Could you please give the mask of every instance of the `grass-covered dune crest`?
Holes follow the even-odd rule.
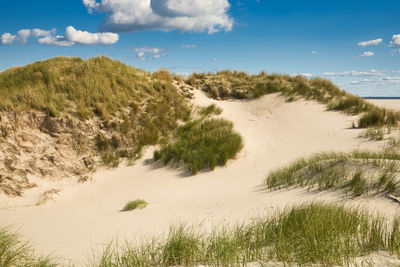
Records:
[[[340,111],[352,115],[361,115],[357,127],[366,128],[368,127],[397,126],[400,119],[400,113],[376,106],[355,95],[353,95],[339,88],[331,81],[321,78],[313,78],[309,79],[301,75],[295,76],[274,73],[270,74],[263,72],[256,75],[251,75],[244,72],[226,70],[215,73],[194,73],[185,80],[187,84],[202,90],[212,97],[218,99],[236,98],[241,99],[246,99],[257,98],[267,94],[276,93],[281,93],[289,101],[294,101],[298,99],[314,100],[325,105],[328,110]]]

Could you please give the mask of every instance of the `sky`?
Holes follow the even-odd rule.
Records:
[[[4,1],[0,2],[0,72],[12,66],[19,66],[57,56],[78,56],[84,58],[104,55],[132,66],[150,71],[167,68],[174,73],[185,75],[195,72],[214,72],[219,70],[234,69],[254,73],[261,71],[303,75],[307,77],[319,76],[332,80],[341,88],[362,96],[400,96],[400,0],[337,0],[333,1],[311,0],[105,0],[30,0]]]

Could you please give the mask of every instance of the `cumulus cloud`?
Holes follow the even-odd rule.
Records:
[[[364,54],[359,55],[359,57],[370,57],[375,55],[374,52],[368,51],[366,52],[362,53]]]
[[[144,30],[159,30],[166,31],[177,30],[185,32],[202,32],[206,31],[210,34],[223,30],[230,31],[233,26],[233,20],[227,13],[230,7],[228,0],[102,0],[98,2],[95,0],[82,0],[89,13],[95,11],[107,14],[100,28],[101,31],[121,32],[132,32]]]
[[[373,46],[371,45],[375,46],[381,43],[382,43],[383,39],[379,38],[379,39],[372,40],[359,42],[358,45],[359,46],[365,47],[368,46]]]
[[[400,47],[400,34],[396,34],[398,35],[393,35],[392,40],[390,42],[390,46],[393,47]]]
[[[135,53],[137,58],[142,61],[147,60],[158,59],[167,55],[166,50],[167,49],[161,48],[150,47],[144,46],[145,47],[133,48],[132,48]]]
[[[71,46],[77,44],[89,45],[112,44],[116,43],[119,39],[119,35],[114,33],[91,33],[84,31],[76,30],[73,26],[68,26],[65,31],[65,37],[60,35],[56,35],[56,29],[46,30],[36,28],[31,30],[29,29],[20,30],[17,35],[13,35],[9,33],[4,33],[1,37],[1,41],[3,45],[8,44],[13,44],[16,39],[20,44],[27,44],[30,36],[37,38],[37,43],[46,45],[67,46]]]
[[[20,44],[26,44],[28,43],[28,39],[31,33],[31,30],[29,29],[21,29],[23,30],[19,30],[17,35],[17,39]]]
[[[78,43],[86,45],[92,45],[107,44],[107,45],[116,43],[119,39],[119,35],[117,34],[108,32],[104,33],[90,33],[86,31],[83,31],[77,30],[73,27],[72,26],[68,26],[65,31],[65,36],[66,40],[71,42]]]
[[[316,55],[317,53],[317,51],[311,51],[311,55]]]
[[[186,45],[181,45],[181,48],[188,49],[192,49],[196,48],[196,45],[192,44],[184,44]]]
[[[16,37],[16,36],[9,33],[4,33],[3,35],[2,33],[1,39],[1,43],[4,45],[10,45],[15,41]]]

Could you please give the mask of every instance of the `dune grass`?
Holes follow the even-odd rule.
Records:
[[[131,211],[137,209],[144,209],[148,204],[147,202],[141,199],[136,199],[138,200],[130,201],[125,205],[121,211]]]
[[[90,146],[94,151],[96,156],[100,156],[104,165],[112,167],[117,167],[121,160],[126,159],[133,161],[139,157],[144,146],[156,144],[162,136],[166,135],[178,126],[177,122],[187,120],[192,112],[184,97],[173,84],[173,76],[166,70],[150,73],[128,66],[120,62],[104,57],[97,57],[84,60],[77,58],[58,57],[43,61],[39,61],[29,65],[10,69],[0,73],[0,111],[25,112],[43,112],[60,120],[68,120],[72,118],[78,118],[86,123],[89,119],[97,129],[97,135],[83,143]],[[78,129],[69,129],[74,131]]]
[[[382,128],[369,128],[365,130],[360,136],[365,138],[369,138],[370,139],[379,141],[384,139],[384,129]]]
[[[281,262],[289,265],[295,263],[301,266],[309,266],[313,264],[321,264],[325,266],[340,265],[347,265],[353,262],[354,258],[361,256],[368,257],[372,252],[387,251],[396,257],[400,255],[399,223],[397,219],[391,224],[386,222],[383,218],[371,216],[366,211],[319,203],[310,203],[288,208],[269,217],[259,218],[248,224],[243,224],[232,227],[224,227],[215,229],[208,233],[204,233],[186,225],[179,225],[172,228],[166,238],[162,239],[158,238],[138,246],[133,246],[128,243],[120,247],[111,245],[106,248],[101,256],[92,266],[196,266],[200,265],[213,266],[242,266],[247,263],[255,262],[262,263]]]
[[[209,107],[201,108],[198,112],[199,118],[189,121],[185,124],[177,128],[171,139],[167,139],[161,144],[161,148],[153,153],[156,161],[161,160],[164,165],[171,163],[178,165],[183,162],[191,173],[195,174],[200,170],[207,168],[213,169],[217,166],[225,166],[228,160],[234,158],[238,152],[242,149],[243,145],[242,137],[238,133],[233,130],[233,123],[223,119],[209,118],[214,114],[219,114],[223,111],[214,105],[207,106]]]
[[[49,256],[39,256],[35,255],[34,250],[30,244],[22,239],[20,235],[13,232],[6,228],[0,228],[0,266],[5,267],[49,267],[58,266],[55,259]]]
[[[396,197],[400,195],[400,182],[399,178],[400,170],[400,154],[393,150],[389,150],[381,152],[355,151],[350,153],[319,153],[307,158],[301,158],[285,167],[277,169],[269,173],[265,181],[268,188],[273,189],[296,186],[306,187],[310,189],[325,190],[343,190],[355,197],[370,193],[385,196],[392,195]]]
[[[225,70],[227,71],[220,71],[214,74],[210,73],[195,73],[186,79],[186,83],[192,86],[200,88],[214,98],[220,99],[235,98],[257,98],[267,94],[276,93],[280,93],[290,102],[300,99],[314,100],[326,105],[328,110],[340,111],[352,115],[360,115],[358,126],[362,128],[372,127],[393,126],[397,126],[400,119],[400,113],[376,106],[359,97],[340,89],[330,81],[322,78],[315,78],[309,79],[302,76],[293,76],[273,73],[269,74],[262,72],[257,75],[252,75],[242,72]]]

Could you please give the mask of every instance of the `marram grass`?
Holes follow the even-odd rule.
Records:
[[[233,227],[220,227],[208,233],[202,232],[192,227],[182,224],[171,228],[169,234],[164,238],[158,238],[138,246],[131,245],[127,243],[122,246],[109,245],[97,261],[92,262],[91,266],[197,266],[201,265],[210,266],[242,266],[248,263],[264,263],[279,262],[290,265],[310,266],[314,264],[320,264],[324,266],[345,266],[353,263],[355,257],[368,257],[372,252],[387,251],[397,258],[400,254],[399,222],[397,218],[391,225],[379,217],[370,216],[366,211],[319,203],[310,203],[288,208],[269,217],[261,217],[248,224],[244,224]]]
[[[171,163],[179,164],[180,162],[184,163],[192,174],[196,174],[200,170],[207,168],[212,170],[217,166],[225,166],[228,160],[234,158],[243,146],[242,138],[238,133],[233,130],[233,123],[223,119],[210,118],[202,117],[202,118],[191,121],[177,128],[172,137],[171,140],[167,140],[162,144],[160,149],[154,152],[154,159],[162,161],[164,165]]]
[[[130,201],[127,203],[126,204],[121,211],[131,211],[137,209],[144,209],[148,204],[147,202],[141,199],[136,199],[138,200]]]
[[[52,267],[59,266],[56,261],[56,259],[50,256],[38,256],[35,252],[31,244],[26,241],[24,241],[20,235],[12,232],[9,228],[0,228],[0,266],[5,267],[27,267],[25,266],[34,267]]]
[[[346,153],[319,153],[307,158],[301,158],[286,166],[272,171],[269,173],[265,181],[266,186],[271,189],[277,189],[286,187],[299,186],[311,189],[326,190],[343,190],[355,197],[371,193],[372,194],[400,196],[400,182],[399,178],[400,170],[400,154],[393,150],[379,152],[357,151]]]

